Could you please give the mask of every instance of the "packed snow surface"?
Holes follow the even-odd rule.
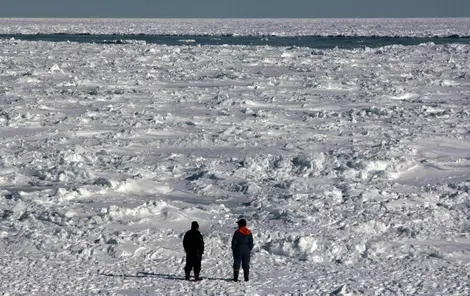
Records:
[[[444,45],[396,46],[355,50],[233,46],[173,46],[134,44],[108,45],[0,40],[0,278],[2,295],[335,295],[470,295],[470,45]],[[233,283],[230,243],[237,218],[246,217],[255,239],[250,282]],[[201,283],[183,281],[184,254],[181,239],[193,220],[198,220],[206,242]],[[45,28],[51,23],[38,21],[33,28]],[[73,30],[81,31],[80,21],[71,21]]]
[[[58,18],[50,19],[40,19],[0,18],[0,34],[68,33],[115,34],[192,35],[260,35],[299,36],[303,35],[318,36],[344,35],[349,36],[405,36],[414,37],[447,36],[455,35],[466,36],[470,35],[470,18],[414,18],[382,19],[62,19]]]

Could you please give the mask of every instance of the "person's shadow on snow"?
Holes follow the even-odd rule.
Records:
[[[148,272],[140,271],[135,274],[136,275],[124,274],[104,273],[100,273],[100,275],[108,276],[113,277],[135,277],[133,278],[151,277],[160,278],[170,280],[185,280],[184,276],[180,276],[172,274],[164,274]],[[203,275],[201,278],[203,281],[204,279],[211,280],[232,281],[232,280],[233,279],[229,278],[205,277]]]

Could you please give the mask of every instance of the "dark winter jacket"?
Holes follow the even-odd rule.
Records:
[[[192,229],[188,231],[187,231],[184,237],[183,242],[184,249],[187,255],[192,256],[201,256],[204,252],[204,243],[203,238],[200,232],[196,229]]]
[[[234,234],[232,240],[232,245],[231,247],[234,253],[239,253],[244,252],[242,253],[250,252],[253,248],[254,245],[253,240],[253,236],[250,230],[244,226],[244,227],[239,228]]]

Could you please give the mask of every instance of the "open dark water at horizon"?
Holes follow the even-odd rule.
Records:
[[[223,35],[219,36],[193,35],[107,35],[81,34],[0,34],[0,39],[11,39],[29,41],[72,42],[84,43],[107,44],[118,44],[139,43],[170,45],[231,45],[254,46],[297,47],[305,47],[321,49],[326,49],[341,48],[345,49],[366,48],[374,48],[392,45],[398,45],[411,46],[425,43],[444,44],[470,44],[470,36],[426,37],[406,37],[358,36],[241,36]]]

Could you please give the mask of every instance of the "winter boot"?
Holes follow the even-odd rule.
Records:
[[[234,269],[234,276],[233,281],[236,282],[238,281],[239,270],[238,269]]]
[[[190,279],[190,270],[186,269],[185,270],[185,280],[189,281]]]
[[[195,281],[200,281],[201,279],[199,275],[200,275],[200,271],[198,270],[199,271],[195,271]]]
[[[249,269],[247,268],[243,270],[244,272],[244,279],[245,281],[249,281]]]

